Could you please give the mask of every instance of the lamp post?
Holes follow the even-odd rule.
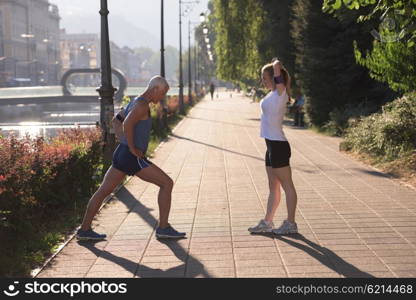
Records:
[[[185,114],[185,111],[183,97],[183,78],[182,59],[182,4],[184,3],[188,4],[199,3],[199,1],[185,1],[179,0],[179,96],[180,114]]]
[[[188,92],[189,102],[192,106],[192,88],[191,61],[191,33],[190,35],[191,29],[191,22],[192,21],[188,20]]]
[[[161,0],[161,50],[160,48],[161,54],[161,65],[160,72],[161,76],[165,78],[165,60],[164,51],[165,53],[164,44],[164,0]],[[166,97],[164,97],[161,102],[162,110],[162,115],[160,120],[159,121],[159,127],[164,128],[166,129],[168,125],[167,122],[167,114]]]
[[[198,95],[197,79],[198,65],[197,48],[198,43],[197,42],[196,38],[195,37],[194,54],[194,69],[195,67],[194,76],[194,89],[195,95]]]
[[[189,46],[188,55],[188,75],[189,91],[190,103],[192,103],[192,62],[191,55],[192,57],[191,48],[191,25],[200,24],[200,22],[191,22],[191,20],[188,20],[188,42]],[[197,60],[197,43],[196,38],[195,36],[194,55],[194,77],[195,81],[194,82],[195,94],[197,94],[197,87],[196,80],[197,66],[196,68]]]
[[[165,77],[165,63],[164,50],[165,52],[164,45],[164,0],[161,0],[161,50],[160,48],[161,54],[161,66],[160,73],[162,77]]]
[[[183,91],[183,84],[182,63],[182,0],[179,0],[179,98],[180,114],[184,114],[185,112],[184,108]]]
[[[101,16],[101,85],[97,90],[100,96],[99,98],[101,106],[100,109],[100,121],[103,134],[104,149],[103,150],[105,166],[111,164],[112,155],[115,145],[115,136],[113,128],[111,126],[111,121],[114,115],[114,94],[116,90],[112,84],[111,62],[110,55],[110,45],[109,41],[108,18],[109,10],[108,12],[107,0],[101,0],[101,8],[99,12]]]

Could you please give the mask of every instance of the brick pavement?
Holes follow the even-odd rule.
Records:
[[[311,131],[286,126],[285,131],[291,145],[293,175],[299,198],[297,218],[300,234],[292,237],[275,237],[248,234],[247,228],[264,216],[268,192],[267,177],[264,166],[265,143],[259,136],[259,105],[242,96],[221,93],[220,98],[212,101],[207,98],[198,104],[178,127],[168,141],[159,148],[152,161],[166,171],[175,181],[170,223],[177,229],[188,232],[188,238],[178,241],[158,241],[154,236],[157,217],[157,188],[135,178],[131,179],[102,210],[93,223],[98,232],[107,232],[108,240],[95,243],[79,243],[73,238],[37,277],[299,277],[416,277],[416,191],[399,184],[386,176],[338,151],[339,139],[319,135]],[[284,196],[282,192],[282,200],[274,223],[280,225],[286,214]]]

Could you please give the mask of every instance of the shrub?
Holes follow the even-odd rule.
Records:
[[[33,140],[28,137],[21,139],[10,137],[0,139],[0,215],[0,238],[3,244],[0,250],[0,276],[26,276],[35,263],[42,262],[44,255],[48,253],[59,238],[58,228],[69,221],[64,218],[79,218],[82,210],[87,203],[87,199],[96,188],[101,176],[101,132],[97,129],[82,130],[78,128],[62,131],[58,136],[49,141],[39,138]]]
[[[379,106],[373,103],[366,103],[364,102],[359,104],[348,104],[343,108],[336,108],[329,113],[330,120],[323,125],[322,128],[325,132],[333,136],[343,136],[345,133],[347,128],[355,122],[361,118],[369,115],[375,112],[379,109]]]
[[[344,142],[341,145],[341,149],[351,151],[365,153],[373,157],[378,157],[385,161],[390,161],[412,153],[416,148],[416,93],[410,93],[383,106],[382,111],[371,115],[362,119],[351,126],[347,131]]]

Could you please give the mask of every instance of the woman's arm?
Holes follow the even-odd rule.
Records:
[[[286,88],[283,80],[283,76],[281,70],[281,64],[279,60],[275,60],[273,63],[274,74],[275,84],[278,91],[279,95],[283,95],[282,94],[285,89]],[[277,80],[277,84],[276,82]]]

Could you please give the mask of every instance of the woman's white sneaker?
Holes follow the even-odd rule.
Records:
[[[273,222],[269,222],[262,219],[256,226],[248,228],[248,231],[251,233],[268,233],[272,232],[274,226]]]
[[[279,228],[273,229],[273,233],[278,234],[276,235],[281,235],[294,234],[298,233],[297,223],[292,223],[287,220],[284,220],[282,224]]]

